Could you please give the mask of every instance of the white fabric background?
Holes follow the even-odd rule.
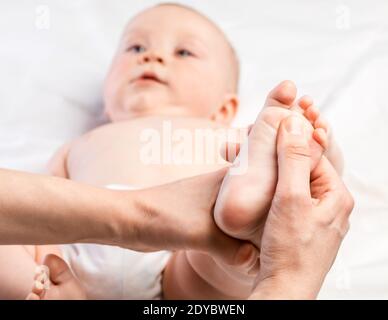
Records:
[[[356,206],[352,218],[352,227],[341,249],[337,260],[324,285],[320,297],[324,299],[388,298],[388,154],[387,150],[388,126],[388,4],[386,0],[354,0],[236,1],[228,0],[198,1],[180,1],[191,5],[208,15],[224,29],[236,47],[242,62],[241,95],[242,107],[235,125],[244,125],[252,122],[259,111],[267,91],[282,79],[292,79],[297,83],[301,94],[311,94],[332,125],[336,136],[345,153],[346,163],[345,181],[356,198]],[[79,135],[100,122],[102,105],[101,92],[102,83],[123,26],[132,15],[157,1],[123,0],[53,0],[47,1],[25,0],[1,0],[0,8],[0,167],[41,172],[54,150],[64,142]]]

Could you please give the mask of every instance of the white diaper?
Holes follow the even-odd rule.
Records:
[[[111,246],[91,244],[73,244],[61,246],[64,259],[68,262],[72,270],[84,286],[90,299],[160,299],[162,294],[162,273],[171,255],[170,251],[163,251],[148,253],[143,253]],[[126,190],[137,189],[133,187],[120,185],[110,185],[105,187],[111,189]]]

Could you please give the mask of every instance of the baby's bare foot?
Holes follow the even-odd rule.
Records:
[[[215,220],[218,226],[226,233],[240,239],[251,240],[259,249],[265,219],[273,197],[277,181],[277,165],[276,142],[278,128],[282,120],[292,114],[296,114],[306,121],[305,132],[311,136],[310,142],[313,168],[322,156],[323,148],[313,137],[314,127],[309,123],[315,114],[311,114],[311,118],[302,115],[312,106],[312,100],[308,97],[303,97],[296,103],[296,87],[291,81],[284,81],[271,91],[266,101],[265,106],[259,115],[249,134],[248,142],[242,145],[239,157],[246,154],[248,158],[248,167],[246,173],[238,175],[227,174],[223,182],[215,207]],[[325,140],[321,133],[315,134]]]
[[[324,149],[326,153],[330,147],[331,134],[329,128],[329,126],[327,122],[320,113],[318,108],[314,104],[312,98],[308,96],[303,96],[300,100],[298,104],[300,111],[305,117],[311,123],[314,128],[313,137]]]
[[[27,296],[26,300],[82,300],[86,299],[86,293],[79,282],[72,273],[65,261],[56,255],[50,254],[45,257],[43,266],[38,267],[35,277],[32,292]]]
[[[318,109],[314,105],[311,98],[307,97],[307,100],[311,102],[309,104],[303,103],[300,106],[304,115],[310,122],[314,128],[313,137],[325,150],[324,154],[331,163],[338,173],[341,175],[344,167],[342,152],[335,140],[331,129],[328,123],[320,113]]]

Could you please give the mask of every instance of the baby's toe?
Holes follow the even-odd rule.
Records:
[[[329,146],[329,141],[327,133],[323,128],[316,128],[313,133],[313,137],[319,144],[325,150],[327,150]]]
[[[314,124],[319,117],[320,115],[319,109],[313,105],[311,106],[305,110],[304,115],[306,119],[310,121],[311,124]]]
[[[326,120],[321,116],[319,116],[314,123],[314,128],[316,129],[320,128],[324,129],[328,134],[329,131],[329,125],[327,120]]]
[[[302,97],[298,100],[298,106],[305,111],[313,105],[313,100],[310,96],[306,95]]]
[[[286,108],[288,109],[293,105],[296,98],[297,90],[295,85],[292,81],[288,80],[285,80],[278,85],[268,94],[264,107],[269,106],[276,106]]]
[[[313,105],[313,101],[311,97],[306,95],[302,97],[291,107],[292,112],[293,111],[299,113],[303,115],[306,110]]]

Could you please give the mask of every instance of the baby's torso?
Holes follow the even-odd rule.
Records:
[[[95,129],[86,134],[72,144],[66,161],[69,179],[99,186],[114,184],[131,185],[139,187],[146,187],[166,183],[180,179],[216,170],[226,165],[219,151],[221,141],[225,140],[228,133],[230,137],[237,136],[236,132],[204,119],[194,118],[178,118],[148,117],[122,122],[112,123]]]
[[[144,188],[216,170],[226,165],[220,154],[218,145],[225,135],[225,129],[207,120],[187,118],[175,118],[171,119],[154,117],[109,124],[95,129],[84,135],[72,144],[66,162],[67,169],[70,179],[98,186],[105,187],[114,185],[120,189]],[[170,256],[170,252],[141,253],[120,248],[89,244],[62,245],[62,254],[84,286],[90,299],[156,299],[162,296],[162,273]]]

